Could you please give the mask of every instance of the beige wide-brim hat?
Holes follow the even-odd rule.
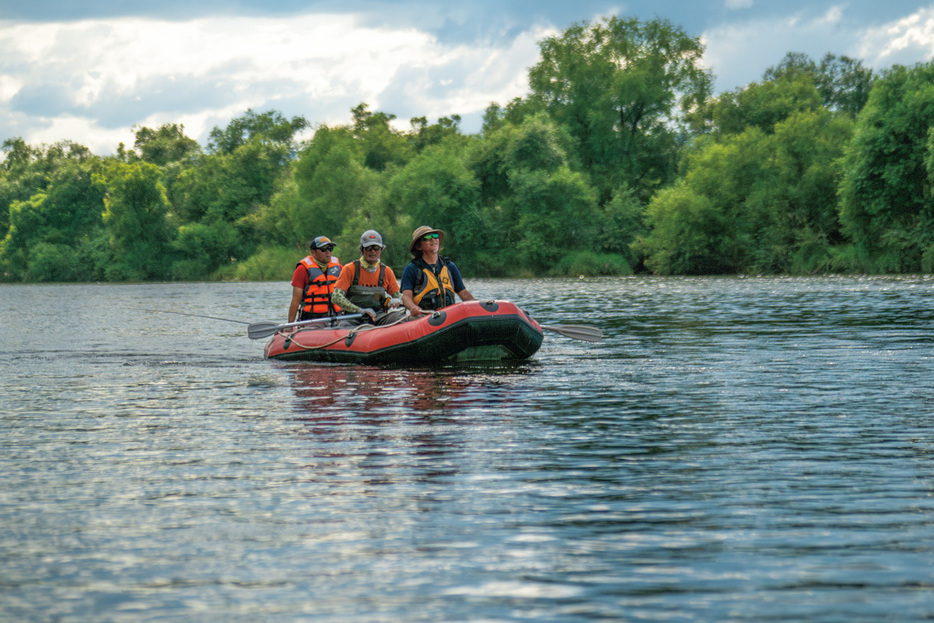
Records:
[[[440,246],[443,246],[445,233],[441,230],[432,228],[428,226],[421,226],[413,232],[412,239],[410,246],[410,255],[411,253],[414,257],[416,253],[416,248],[422,237],[433,232],[439,234],[439,238]]]

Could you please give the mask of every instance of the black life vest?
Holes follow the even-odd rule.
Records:
[[[346,292],[346,297],[350,302],[359,307],[373,309],[378,311],[383,308],[383,302],[389,294],[384,286],[385,267],[380,261],[379,268],[378,282],[376,286],[363,286],[359,285],[360,277],[363,270],[360,260],[353,261],[354,269],[354,277],[353,282]]]

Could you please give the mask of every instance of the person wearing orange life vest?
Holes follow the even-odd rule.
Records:
[[[334,285],[340,273],[341,267],[338,259],[331,254],[335,244],[325,236],[318,236],[311,242],[311,253],[297,264],[292,277],[292,296],[289,309],[289,322],[337,315],[341,311],[340,307],[334,305],[331,300]]]
[[[444,231],[423,226],[414,231],[409,249],[413,259],[403,270],[401,287],[403,304],[412,316],[418,316],[426,311],[438,309],[455,303],[455,293],[462,301],[473,300],[473,296],[465,286],[458,269],[454,263],[439,255],[444,239]]]
[[[374,230],[368,230],[361,235],[360,245],[361,257],[343,266],[338,280],[335,284],[331,300],[346,313],[362,313],[367,315],[359,319],[344,320],[348,325],[357,325],[367,322],[378,325],[386,325],[402,319],[404,311],[389,311],[399,306],[399,300],[395,297],[400,289],[392,269],[381,262],[380,257],[385,246],[380,234]]]

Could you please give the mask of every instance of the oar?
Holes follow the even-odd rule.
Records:
[[[330,317],[325,317],[302,321],[281,324],[277,324],[273,322],[258,322],[249,324],[248,329],[248,337],[251,339],[261,339],[270,336],[283,329],[318,323],[340,320],[358,318],[364,315],[363,313],[357,313]]]
[[[602,330],[594,326],[582,325],[541,325],[542,329],[549,330],[570,338],[593,342],[598,342],[602,340],[603,336]]]

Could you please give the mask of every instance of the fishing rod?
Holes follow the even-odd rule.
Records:
[[[281,330],[318,323],[331,322],[336,322],[340,320],[347,320],[362,317],[363,313],[332,316],[314,319],[281,324],[270,322],[250,322],[208,315],[167,310],[163,310],[153,309],[148,311],[197,317],[248,325],[248,337],[251,339],[259,339],[270,336]]]
[[[146,311],[189,316],[198,317],[216,320],[249,325],[250,322],[201,314],[190,313],[177,311],[154,309],[146,310]]]

